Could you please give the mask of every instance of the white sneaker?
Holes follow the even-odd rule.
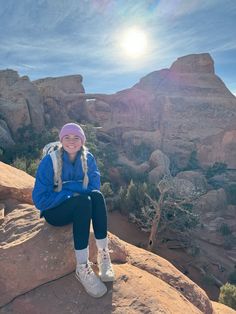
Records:
[[[112,267],[111,261],[108,249],[98,249],[98,255],[97,259],[99,271],[99,275],[102,281],[106,282],[115,280],[115,275],[114,271]]]
[[[82,264],[77,266],[76,271],[76,277],[80,282],[83,286],[88,294],[96,298],[102,297],[107,291],[107,287],[105,285],[100,279],[94,272],[91,266],[92,265],[91,261],[86,264]]]

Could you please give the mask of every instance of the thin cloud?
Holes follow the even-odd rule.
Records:
[[[124,84],[131,86],[139,80],[141,75],[170,66],[180,56],[193,53],[208,52],[212,53],[219,70],[233,86],[234,80],[229,72],[225,71],[223,67],[227,63],[236,70],[236,62],[232,52],[236,50],[236,44],[234,38],[236,3],[232,0],[207,0],[194,0],[190,1],[184,0],[169,1],[163,0],[154,0],[140,1],[122,0],[118,1],[110,0],[92,1],[80,0],[57,1],[39,0],[33,2],[29,0],[23,0],[19,1],[11,0],[6,1],[0,0],[0,28],[4,30],[0,34],[0,68],[8,68],[13,65],[19,69],[21,75],[29,75],[32,80],[42,77],[82,73],[86,83],[92,84],[99,76],[99,89],[110,90],[116,91]],[[147,33],[148,43],[148,48],[141,60],[128,59],[120,45],[122,34],[127,28],[136,26]]]

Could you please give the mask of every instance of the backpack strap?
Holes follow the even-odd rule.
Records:
[[[52,161],[54,173],[54,189],[57,191],[59,181],[58,164],[58,158],[59,150],[55,150],[51,152],[50,155]]]

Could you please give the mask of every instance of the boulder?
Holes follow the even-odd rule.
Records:
[[[107,284],[108,292],[105,296],[99,299],[89,297],[72,274],[70,274],[36,288],[32,291],[18,297],[12,302],[1,310],[3,314],[10,313],[23,313],[28,314],[41,312],[42,313],[60,314],[69,313],[99,314],[110,313],[128,313],[132,314],[139,313],[169,313],[182,314],[184,309],[187,313],[198,314],[203,313],[185,298],[179,294],[179,292],[158,278],[138,268],[131,265],[116,264],[114,267],[116,274],[116,282]],[[150,281],[152,287],[150,290]]]
[[[184,179],[188,180],[193,183],[197,193],[201,194],[205,194],[207,191],[207,181],[205,177],[205,176],[198,172],[194,171],[181,171],[183,172],[179,172],[176,177],[178,179]]]
[[[28,77],[20,77],[16,71],[10,70],[4,70],[0,72],[0,84],[1,88],[0,103],[0,112],[1,116],[7,124],[11,132],[14,136],[19,128],[26,126],[32,125],[35,130],[40,131],[44,128],[44,114],[41,95],[39,94],[38,90],[30,81]]]
[[[15,144],[11,136],[10,131],[5,121],[1,119],[0,120],[0,148],[5,148],[5,149]]]
[[[235,314],[236,312],[235,310],[223,304],[216,302],[212,302],[213,308],[215,312],[215,314]]]
[[[149,183],[158,184],[162,178],[170,173],[170,168],[169,170],[170,163],[169,158],[160,150],[155,150],[151,155],[149,161],[150,167],[153,169],[149,172],[148,177]]]
[[[225,192],[222,188],[217,190],[212,190],[205,194],[200,197],[199,198],[196,202],[195,206],[195,210],[200,213],[211,213],[209,212],[218,213],[223,213],[227,208],[227,201]]]
[[[14,168],[2,162],[0,162],[0,174],[1,172],[0,181],[0,200],[3,200],[9,198],[17,199],[17,200],[31,204],[33,203],[31,193],[32,195],[32,190],[34,183],[34,178],[23,171]]]
[[[79,121],[85,118],[85,107],[84,88],[82,84],[83,79],[81,75],[69,75],[62,77],[52,77],[40,79],[32,82],[39,91],[43,99],[45,116],[48,124],[51,126],[55,126],[60,128],[63,124],[71,120],[77,120]]]
[[[227,130],[222,132],[216,135],[207,137],[202,142],[198,144],[198,158],[202,165],[206,166],[210,166],[215,162],[221,162],[226,163],[228,168],[236,169],[236,129]]]

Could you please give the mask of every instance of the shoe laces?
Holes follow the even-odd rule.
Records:
[[[110,265],[110,261],[111,262],[109,253],[113,252],[112,250],[106,249],[101,249],[100,251],[99,249],[100,259],[103,264]]]
[[[90,267],[94,264],[93,263],[89,261],[86,263],[86,267],[85,265],[81,270],[83,274],[83,276],[85,280],[93,277],[94,272],[93,271],[92,267]]]

